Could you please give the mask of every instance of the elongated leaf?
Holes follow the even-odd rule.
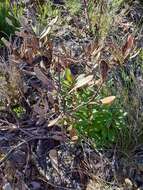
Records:
[[[7,17],[6,16],[6,21],[9,25],[13,26],[13,24],[11,20]]]
[[[58,173],[59,173],[58,164],[58,154],[57,150],[53,149],[51,151],[50,149],[49,155],[51,162],[51,163],[53,167],[57,172]]]
[[[45,28],[41,34],[40,39],[42,39],[48,35],[53,25],[57,22],[58,18],[58,16],[57,16],[52,20],[51,21],[48,25],[47,28]]]
[[[122,52],[125,58],[129,55],[133,47],[134,43],[134,37],[131,35],[129,35],[125,44],[122,48]]]
[[[106,80],[109,68],[108,63],[107,65],[106,61],[102,60],[100,63],[100,68],[102,80],[105,81]]]
[[[57,116],[57,118],[50,121],[48,125],[48,127],[51,127],[58,123],[58,122],[61,118],[61,116],[60,114],[58,118]]]
[[[2,36],[1,41],[9,48],[10,48],[10,44],[11,45],[9,41],[8,41],[3,37]]]
[[[90,76],[80,78],[76,83],[74,87],[69,93],[70,93],[75,90],[84,86],[90,83],[93,79],[93,75],[88,75]]]
[[[65,76],[67,80],[67,81],[71,83],[73,80],[72,74],[70,70],[70,69],[67,68],[65,71]]]
[[[114,101],[116,97],[114,96],[111,96],[104,98],[100,100],[103,105],[110,104]]]

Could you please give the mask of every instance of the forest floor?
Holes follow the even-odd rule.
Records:
[[[34,3],[30,4],[26,4],[25,13],[25,18],[22,19],[22,26],[18,32],[10,40],[6,42],[6,47],[0,49],[1,61],[0,65],[2,73],[6,74],[6,81],[2,78],[0,88],[1,97],[5,103],[1,105],[0,114],[0,190],[97,190],[139,190],[143,189],[143,145],[142,140],[143,108],[143,69],[142,65],[141,54],[143,47],[143,7],[137,0],[130,4],[126,3],[116,14],[114,21],[109,29],[108,36],[102,41],[95,40],[93,35],[84,31],[88,17],[71,16],[64,10],[62,10],[62,15],[67,21],[66,25],[64,22],[56,24],[58,18],[54,18],[51,22],[52,29],[51,40],[47,38],[49,28],[44,31],[40,38],[35,35],[31,28],[30,23],[36,24]],[[75,109],[81,106],[73,103],[76,95],[69,100],[65,99],[82,86],[82,82],[86,84],[93,81],[81,81],[80,86],[78,83],[68,91],[62,91],[60,80],[60,73],[68,67],[72,73],[65,75],[71,83],[71,74],[76,78],[80,75],[85,74],[90,76],[96,72],[96,62],[105,62],[100,67],[100,71],[97,75],[98,79],[101,71],[102,80],[111,81],[112,78],[114,89],[109,94],[116,92],[116,96],[124,94],[123,87],[125,82],[121,70],[124,69],[127,79],[132,75],[135,75],[127,93],[127,98],[122,102],[124,107],[130,115],[127,121],[135,125],[128,136],[119,138],[117,142],[108,147],[97,148],[90,138],[83,135],[79,137],[75,129],[69,130],[71,119],[69,117]],[[70,102],[74,106],[66,109],[65,100]],[[114,57],[108,52],[110,47]],[[96,61],[91,60],[94,53]],[[100,85],[95,90],[100,89]],[[135,104],[131,104],[135,100]]]

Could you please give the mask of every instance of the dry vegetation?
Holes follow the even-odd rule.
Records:
[[[113,0],[88,0],[23,1],[14,1],[6,0],[0,4],[0,109],[0,190],[74,190],[135,190],[143,189],[143,91],[143,30],[142,26],[143,20],[143,9],[142,2],[137,1]]]

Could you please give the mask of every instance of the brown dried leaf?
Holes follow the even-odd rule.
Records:
[[[125,58],[129,55],[133,47],[134,43],[134,37],[130,34],[127,39],[126,43],[125,44],[122,48],[122,52]]]
[[[57,125],[57,122],[61,119],[61,115],[60,114],[57,118],[50,121],[49,122],[48,127],[51,127],[55,125],[56,123]]]
[[[53,149],[49,151],[49,157],[50,157],[53,168],[58,172],[56,173],[59,173],[58,164],[58,154],[57,150]]]
[[[115,99],[117,97],[113,96],[109,96],[109,97],[104,98],[100,100],[103,105],[111,104]]]
[[[85,77],[83,76],[79,78],[74,87],[69,93],[70,93],[75,90],[84,86],[90,83],[93,79],[93,75],[89,75]]]
[[[70,136],[71,140],[75,142],[76,140],[77,142],[78,138],[77,132],[75,128],[71,128],[69,131]]]
[[[47,36],[52,28],[53,25],[57,22],[58,18],[58,16],[55,17],[55,18],[51,20],[52,21],[48,24],[47,28],[45,28],[41,34],[40,39],[40,40]]]
[[[94,56],[95,56],[103,49],[103,45],[100,47],[95,48],[91,55]]]
[[[94,81],[93,79],[90,83],[89,81],[89,85],[91,86],[96,85],[96,86],[100,86],[102,84],[102,80],[100,79]]]
[[[102,80],[103,81],[105,81],[106,80],[109,68],[108,64],[103,60],[101,60],[100,65],[100,69]]]

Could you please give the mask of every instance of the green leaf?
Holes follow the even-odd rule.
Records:
[[[67,81],[71,83],[73,82],[73,79],[72,74],[70,70],[70,69],[67,68],[65,71],[65,76]]]

